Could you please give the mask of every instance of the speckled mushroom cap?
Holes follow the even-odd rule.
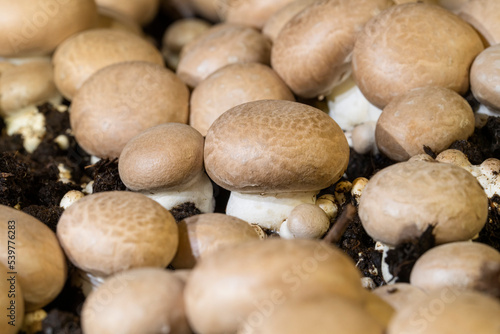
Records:
[[[4,116],[8,115],[24,107],[44,102],[59,95],[53,79],[53,68],[50,60],[37,60],[35,61],[21,64],[5,70],[0,75],[0,114]]]
[[[456,140],[466,140],[473,134],[475,122],[472,109],[466,100],[454,91],[443,87],[431,87],[417,88],[402,94],[395,98],[385,107],[376,124],[375,138],[378,149],[390,158],[397,161],[404,161],[415,155],[425,153],[424,146],[428,147],[437,154],[446,149]]]
[[[67,40],[58,47],[53,57],[54,71],[55,82],[59,90],[66,98],[71,100],[81,86],[89,77],[100,69],[116,63],[130,61],[144,61],[164,65],[163,59],[161,54],[154,46],[144,39],[132,33],[115,29],[94,29],[75,35]]]
[[[391,246],[418,238],[431,225],[435,226],[433,233],[438,244],[471,239],[480,231],[486,222],[488,211],[488,198],[474,176],[464,169],[451,164],[419,161],[409,161],[392,165],[383,169],[373,176],[364,189],[359,203],[359,214],[364,228],[372,238]]]
[[[286,24],[281,31],[272,48],[271,61],[273,69],[279,74],[295,94],[303,97],[310,98],[329,93],[334,87],[349,76],[351,56],[357,34],[370,18],[393,4],[391,0],[337,0],[333,1],[318,1],[302,11]]]
[[[500,43],[500,2],[496,0],[470,0],[460,7],[458,15],[474,27],[481,35],[484,39],[487,45],[494,45]]]
[[[203,171],[203,150],[204,140],[200,133],[188,125],[177,123],[168,123],[153,127],[132,138],[123,149],[119,159],[119,173],[121,179],[128,188],[136,191],[169,188],[184,184]]]
[[[147,62],[123,62],[106,67],[96,73],[87,80],[75,96],[71,107],[70,118],[71,126],[76,139],[83,149],[89,153],[101,157],[118,157],[126,144],[130,139],[147,129],[154,126],[168,122],[187,123],[188,117],[189,91],[182,81],[171,71],[159,65]]]
[[[380,108],[384,107],[396,96],[417,87],[431,86],[443,86],[462,94],[468,90],[469,84],[468,73],[473,60],[483,49],[483,45],[479,36],[471,26],[461,19],[450,12],[438,6],[418,3],[410,3],[392,7],[385,11],[368,22],[357,38],[353,54],[353,72],[357,83],[364,96],[373,104]]]
[[[4,319],[0,323],[0,332],[4,334],[16,334],[23,327],[24,311],[24,301],[21,286],[17,279],[11,280],[11,275],[6,274],[11,271],[0,262],[0,271],[2,274],[2,278],[0,281],[0,289],[3,293],[0,294],[0,306],[4,313]],[[14,289],[10,288],[13,283]],[[10,322],[14,323],[14,325],[8,324]],[[16,292],[10,293],[13,290]],[[14,304],[10,303],[14,302]]]
[[[20,0],[18,1],[2,1],[0,5],[0,31],[4,32],[0,36],[0,57],[21,57],[35,55],[48,54],[54,50],[59,44],[72,35],[79,32],[93,27],[97,18],[96,6],[94,0],[66,0],[62,1],[30,0]]]
[[[0,218],[2,222],[0,226],[0,245],[4,251],[0,252],[0,262],[11,271],[17,272],[17,279],[23,291],[26,311],[31,311],[39,309],[54,300],[61,291],[66,280],[67,271],[66,260],[55,234],[44,224],[32,216],[6,206],[0,205]],[[15,242],[15,263],[13,268],[9,266],[8,252],[9,240]],[[11,240],[9,236],[13,234],[9,232],[9,226],[15,226],[15,239]],[[8,223],[12,220],[16,223]]]
[[[96,0],[96,4],[101,7],[108,8],[120,13],[130,18],[139,24],[144,25],[152,21],[158,11],[160,3],[160,0]]]
[[[241,244],[241,243],[259,239],[259,236],[254,228],[248,223],[238,218],[223,214],[217,213],[208,213],[192,216],[187,218],[178,223],[179,231],[179,245],[178,250],[171,264],[176,269],[192,268],[196,263],[198,258],[202,257],[222,247],[229,247]]]
[[[433,293],[415,303],[408,303],[406,307],[395,315],[390,324],[387,333],[390,334],[426,334],[443,333],[466,334],[474,333],[489,334],[498,334],[500,326],[500,302],[496,299],[484,294],[470,291],[458,292],[451,289],[445,289]]]
[[[108,279],[86,298],[82,311],[82,328],[85,333],[119,333],[126,334],[149,333],[168,333],[191,334],[185,315],[183,297],[184,283],[171,272],[160,268],[138,268],[116,274]]]
[[[217,70],[229,64],[236,63],[246,63],[253,62],[269,64],[271,44],[269,40],[257,31],[248,27],[232,24],[224,24],[214,26],[197,39],[186,45],[181,55],[177,70],[177,75],[188,85],[195,88],[201,81]]]
[[[206,135],[209,128],[216,119],[227,110],[240,104],[253,101],[270,99],[295,101],[294,96],[283,81],[272,69],[265,65],[257,63],[248,63],[244,64],[233,64],[225,66],[214,73],[204,80],[193,90],[190,101],[190,124],[204,135]]]
[[[261,29],[269,18],[277,11],[294,0],[276,0],[272,1],[266,0],[241,0],[237,1],[229,0],[219,0],[220,14],[225,22],[240,24],[256,28]]]
[[[475,98],[481,103],[500,112],[500,45],[496,45],[487,48],[477,56],[472,65],[470,73],[471,89]]]
[[[263,241],[250,241],[234,247],[229,251],[221,249],[201,258],[193,270],[186,286],[185,293],[186,311],[193,330],[198,333],[234,333],[241,324],[254,312],[259,312],[258,305],[272,303],[274,299],[287,300],[292,296],[296,298],[330,295],[348,298],[361,304],[363,300],[365,291],[361,288],[359,272],[350,258],[337,248],[321,241],[303,240],[285,240],[276,238]]]
[[[126,191],[113,191],[93,194],[81,199],[66,209],[61,217],[57,226],[57,235],[66,254],[71,262],[78,268],[95,276],[106,276],[122,271],[138,267],[166,267],[175,255],[178,243],[178,231],[173,216],[159,204],[144,195]]]
[[[346,138],[339,126],[325,113],[315,108],[299,103],[280,100],[265,100],[246,103],[235,107],[227,111],[216,120],[207,133],[205,144],[205,166],[207,173],[215,183],[228,190],[246,193],[272,193],[317,191],[331,185],[339,179],[347,168],[349,157],[349,149]]]
[[[454,242],[435,247],[424,253],[417,261],[411,272],[410,283],[422,289],[427,292],[438,289],[448,288],[459,289],[474,289],[481,286],[481,281],[486,280],[487,273],[486,268],[490,262],[500,265],[500,252],[492,247],[481,243],[464,241],[466,242]]]

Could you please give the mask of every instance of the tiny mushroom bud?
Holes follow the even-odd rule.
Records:
[[[25,213],[6,206],[0,205],[0,236],[0,248],[5,251],[0,252],[0,262],[12,272],[17,272],[16,279],[21,287],[27,311],[33,311],[46,305],[56,298],[61,291],[66,280],[67,271],[66,260],[55,234],[44,224],[35,218]],[[12,249],[14,242],[15,248],[15,261],[13,262],[7,249]],[[6,295],[8,291],[2,290]]]
[[[486,42],[485,45],[494,45],[500,43],[500,2],[496,0],[470,0],[462,5],[459,9],[458,15],[474,27],[479,32]]]
[[[312,204],[300,204],[293,209],[288,216],[288,217],[281,225],[279,233],[282,238],[289,239],[297,238],[318,239],[324,235],[330,226],[330,220],[324,211],[316,205]]]
[[[321,196],[316,200],[315,205],[316,205],[322,209],[326,214],[328,216],[329,220],[332,220],[336,218],[339,209],[337,203],[336,203],[334,195],[330,194],[325,194]]]
[[[185,316],[183,296],[184,282],[167,270],[159,268],[138,268],[116,274],[108,279],[86,298],[83,306],[81,318],[83,333],[117,333],[126,334],[149,333],[166,333],[187,334],[191,333]]]
[[[470,73],[471,89],[474,96],[479,102],[492,109],[500,113],[500,93],[498,87],[500,87],[500,66],[497,65],[500,63],[500,44],[489,47],[486,49],[477,56],[472,65]]]
[[[211,252],[223,247],[230,247],[241,243],[261,239],[255,229],[248,223],[235,217],[217,213],[210,213],[192,216],[183,220],[178,223],[179,231],[179,243],[178,250],[171,264],[175,269],[192,268],[196,263],[198,258],[202,258]]]
[[[83,192],[75,190],[70,190],[63,196],[60,202],[60,207],[66,209],[77,201],[85,196]]]
[[[203,166],[203,138],[200,133],[188,125],[177,123],[166,123],[149,129],[139,134],[130,140],[124,148],[120,156],[118,165],[120,178],[129,189],[139,192],[155,200],[168,210],[187,202],[191,202],[202,212],[206,213],[213,212],[215,204],[212,183],[205,173]]]
[[[96,0],[96,4],[100,7],[102,7],[113,10],[133,20],[139,24],[144,25],[152,21],[156,15],[158,11],[160,2],[159,0],[125,0],[127,1],[119,0]]]
[[[355,199],[356,204],[359,204],[360,199],[364,189],[368,183],[370,181],[369,180],[363,177],[359,177],[352,181],[351,197]]]
[[[11,275],[7,273],[14,271],[9,269],[0,262],[0,271],[2,274],[0,281],[0,291],[3,291],[0,295],[0,307],[5,315],[0,323],[0,332],[3,334],[14,334],[20,331],[21,327],[23,326],[24,314],[24,300],[21,285],[18,279],[18,275]]]
[[[386,285],[378,287],[371,292],[375,294],[391,305],[397,312],[407,306],[408,304],[417,302],[418,300],[426,297],[426,293],[420,288],[410,284],[406,283],[393,283],[395,284]]]
[[[376,124],[378,124],[374,121],[368,121],[355,126],[352,132],[352,146],[355,151],[359,154],[366,154],[372,152],[376,150],[375,134]]]
[[[272,1],[266,0],[241,0],[237,1],[229,0],[219,0],[220,14],[223,18],[225,22],[249,26],[257,29],[261,29],[269,18],[276,12],[293,1],[294,0],[276,0]]]

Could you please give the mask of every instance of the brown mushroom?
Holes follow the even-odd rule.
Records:
[[[23,325],[24,313],[24,302],[22,290],[16,274],[10,274],[11,270],[10,270],[0,262],[0,271],[2,274],[0,282],[0,291],[3,291],[0,295],[0,307],[2,310],[4,316],[0,324],[0,332],[3,334],[14,334],[20,331]]]
[[[145,25],[153,20],[157,13],[159,8],[160,2],[159,0],[96,0],[96,4],[100,7],[103,7],[117,12],[131,19],[141,25]]]
[[[458,15],[470,24],[480,33],[484,40],[486,45],[494,45],[500,43],[500,3],[496,0],[470,0],[460,6]]]
[[[481,103],[494,110],[500,113],[500,66],[497,65],[500,61],[500,45],[495,45],[486,49],[477,56],[472,65],[470,72],[471,89],[475,98]]]
[[[281,237],[287,239],[300,238],[319,239],[326,233],[330,226],[330,221],[328,215],[319,206],[312,204],[299,204],[290,213],[285,221],[281,224],[279,232]]]

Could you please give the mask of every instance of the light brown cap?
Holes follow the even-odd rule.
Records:
[[[500,252],[492,247],[485,244],[465,241],[466,242],[453,242],[435,247],[424,253],[417,261],[411,272],[410,280],[411,284],[416,286],[427,292],[438,289],[447,288],[460,289],[473,289],[481,284],[486,278],[486,273],[484,271],[490,262],[500,265]]]
[[[439,6],[440,6],[448,10],[453,13],[458,14],[458,11],[459,13],[461,7],[470,0],[437,0]]]
[[[257,29],[261,29],[269,18],[277,11],[294,0],[276,0],[272,1],[266,0],[241,0],[237,1],[229,0],[219,0],[220,11],[220,15],[225,22],[246,25]]]
[[[494,45],[500,43],[500,2],[496,0],[471,0],[461,5],[458,15],[474,27],[481,35],[484,39],[487,45]]]
[[[20,0],[18,1],[3,1],[0,5],[0,31],[4,32],[0,36],[0,57],[22,57],[26,56],[48,54],[54,50],[59,44],[72,35],[79,32],[93,27],[97,18],[96,6],[94,0],[66,0],[62,1],[30,0]]]
[[[483,49],[483,44],[479,36],[471,26],[461,19],[448,11],[438,6],[416,3],[410,3],[393,7],[385,11],[368,22],[358,37],[354,49],[352,67],[356,82],[365,97],[373,104],[380,108],[385,107],[393,98],[414,88],[428,86],[443,86],[462,94],[468,90],[469,84],[468,73],[473,60]]]
[[[257,31],[248,27],[231,24],[215,25],[201,36],[185,46],[185,50],[183,50],[177,70],[178,76],[188,85],[195,88],[201,81],[217,70],[229,64],[238,63],[246,63],[253,62],[269,64],[271,44],[269,40]]]
[[[159,65],[147,62],[123,62],[106,67],[96,73],[87,80],[75,96],[71,109],[70,116],[71,126],[76,139],[83,149],[89,153],[101,157],[118,157],[126,143],[132,138],[147,129],[154,126],[168,122],[187,123],[188,116],[189,91],[182,81],[171,71]]]
[[[337,85],[349,76],[351,56],[357,34],[368,20],[393,4],[391,0],[339,0],[335,1],[318,1],[303,10],[285,25],[276,39],[272,48],[271,61],[273,69],[281,76],[294,93],[302,97],[309,98],[327,94]]]
[[[108,8],[117,12],[131,19],[141,25],[144,25],[152,21],[156,15],[158,11],[160,3],[160,0],[96,0],[96,4],[100,7]]]
[[[442,87],[432,87],[428,86],[411,90],[396,97],[385,107],[376,124],[375,137],[377,146],[383,154],[396,161],[404,161],[415,155],[425,153],[424,146],[428,147],[437,154],[448,148],[455,140],[466,140],[473,134],[475,126],[474,114],[468,102],[457,93],[450,89]]]
[[[158,268],[139,268],[123,272],[115,275],[106,280],[103,284],[93,291],[85,301],[82,311],[82,328],[85,333],[119,333],[126,334],[149,333],[170,333],[187,334],[191,333],[185,316],[183,296],[184,283],[172,273],[166,270]]]
[[[125,191],[113,191],[111,192],[102,192],[86,196],[67,208],[61,217],[57,226],[57,235],[66,254],[72,263],[78,268],[95,276],[106,276],[129,269],[140,267],[166,267],[174,257],[178,243],[178,230],[174,219],[170,212],[153,200],[141,194]]]
[[[16,65],[10,62],[6,61],[0,60],[0,77],[6,71],[16,66]]]
[[[17,334],[23,326],[24,312],[24,301],[21,286],[17,279],[17,275],[11,275],[7,273],[11,271],[0,262],[0,271],[2,274],[0,282],[0,288],[3,292],[0,296],[0,306],[4,314],[4,319],[0,323],[0,332],[4,334]]]
[[[135,191],[162,189],[174,187],[187,183],[203,171],[203,150],[204,140],[200,133],[188,125],[177,123],[168,123],[153,127],[132,138],[123,149],[119,159],[119,173],[121,179],[127,187]]]
[[[130,61],[145,61],[161,65],[164,65],[161,53],[151,44],[135,34],[114,29],[93,29],[76,35],[62,43],[57,49],[53,57],[53,61],[55,74],[55,82],[60,92],[67,98],[71,100],[81,86],[89,77],[100,69],[116,63]]]
[[[330,220],[323,209],[314,204],[305,203],[297,205],[290,213],[286,221],[282,224],[279,232],[282,238],[295,238],[318,239],[322,237],[326,233],[330,226]]]
[[[435,226],[433,233],[438,244],[449,242],[466,240],[470,239],[480,231],[486,222],[488,211],[488,198],[474,176],[461,167],[445,163],[417,161],[409,161],[392,165],[383,169],[373,176],[364,189],[359,203],[359,214],[364,228],[372,238],[391,246],[417,239],[431,225]]]
[[[234,333],[251,314],[259,311],[259,305],[274,305],[292,297],[297,298],[330,295],[348,298],[361,304],[364,296],[360,281],[360,274],[351,259],[336,247],[320,241],[304,240],[286,240],[273,238],[262,241],[250,241],[234,247],[229,251],[221,249],[201,258],[193,270],[185,288],[186,311],[193,330],[198,333]]]
[[[163,36],[163,46],[171,52],[175,53],[179,53],[183,46],[187,44],[199,36],[206,31],[211,27],[210,23],[204,20],[196,18],[186,18],[184,19],[178,20],[173,23],[169,25]]]
[[[223,113],[231,108],[244,103],[253,101],[270,99],[295,101],[294,96],[280,77],[269,67],[265,65],[257,63],[247,63],[245,64],[233,64],[225,66],[212,74],[198,85],[192,92],[190,103],[190,124],[204,135],[206,135],[209,128],[216,119]]]
[[[249,193],[268,193],[317,191],[335,183],[346,170],[349,158],[349,148],[343,131],[326,113],[304,104],[280,100],[264,100],[246,103],[235,107],[227,111],[217,119],[207,133],[205,145],[205,167],[210,178],[220,186],[228,190]]]
[[[141,26],[136,22],[120,13],[108,8],[100,7],[98,9],[98,17],[97,24],[95,28],[108,29],[106,28],[112,29],[125,30],[123,31],[131,32],[139,36],[143,36],[143,32]]]
[[[35,218],[25,213],[0,204],[0,218],[2,222],[0,226],[0,235],[4,236],[0,240],[0,246],[3,250],[0,254],[0,262],[11,271],[17,273],[16,278],[20,284],[24,298],[26,311],[36,310],[46,305],[56,298],[63,288],[67,275],[66,259],[55,234],[44,224]],[[8,249],[15,249],[15,260],[8,259]],[[15,231],[14,233],[7,231]]]
[[[220,2],[216,0],[189,0],[190,7],[194,10],[195,14],[196,13],[203,18],[208,20],[212,22],[217,22],[221,19],[219,18],[220,8]]]
[[[259,236],[254,228],[248,223],[238,218],[218,213],[208,213],[192,216],[185,219],[178,223],[179,231],[179,245],[178,250],[171,264],[175,269],[193,268],[199,258],[206,256],[212,252],[223,247],[231,247],[246,242],[259,239]]]
[[[0,114],[4,115],[8,115],[22,108],[32,105],[41,104],[58,95],[58,91],[54,83],[53,72],[53,68],[50,60],[38,60],[18,65],[4,71],[0,75]]]
[[[278,10],[272,15],[269,18],[265,23],[262,29],[262,33],[269,38],[274,42],[284,26],[296,15],[310,5],[319,0],[294,0]]]
[[[417,302],[420,299],[426,297],[426,293],[418,287],[415,286],[408,283],[395,283],[378,287],[370,292],[378,296],[388,303],[397,311],[398,311],[406,307],[408,304]]]
[[[477,56],[472,65],[470,73],[471,89],[475,98],[483,104],[496,110],[500,111],[500,45],[495,45],[486,49]]]
[[[450,289],[444,289],[433,293],[425,298],[413,303],[408,303],[406,307],[395,315],[391,322],[387,332],[389,334],[423,334],[445,333],[462,334],[478,333],[485,334],[497,334],[500,327],[500,301],[481,293],[469,291],[463,292]]]

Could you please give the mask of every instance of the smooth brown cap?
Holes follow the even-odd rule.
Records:
[[[183,296],[184,283],[172,273],[166,270],[158,268],[139,268],[123,272],[115,275],[106,280],[103,284],[93,291],[85,301],[82,311],[82,328],[85,333],[117,333],[126,334],[149,333],[168,333],[191,334],[185,315]]]
[[[4,313],[5,318],[0,323],[0,332],[3,334],[15,334],[19,332],[23,325],[24,313],[24,301],[21,286],[17,279],[17,275],[12,275],[6,274],[11,271],[1,263],[0,264],[0,271],[2,274],[0,282],[0,291],[4,292],[0,294],[0,307]],[[9,292],[14,290],[14,293]]]
[[[484,191],[474,176],[461,167],[445,163],[417,161],[409,161],[392,165],[383,169],[373,176],[364,189],[359,203],[359,214],[364,228],[371,237],[390,246],[394,246],[400,243],[415,240],[431,225],[435,226],[433,233],[438,244],[449,242],[466,240],[470,239],[480,231],[486,222],[488,211],[488,199]]]
[[[470,73],[471,89],[475,98],[483,104],[496,110],[500,111],[500,45],[495,45],[486,49],[477,56],[472,65]]]
[[[492,247],[485,244],[465,241],[466,242],[454,242],[438,246],[427,251],[418,259],[413,268],[411,273],[410,280],[411,284],[416,286],[427,292],[438,289],[446,288],[461,289],[473,289],[479,286],[483,286],[482,281],[486,280],[486,268],[490,262],[500,265],[500,252]]]
[[[424,146],[428,147],[437,154],[448,148],[455,140],[466,140],[473,134],[475,126],[474,113],[466,100],[454,91],[443,87],[424,87],[414,89],[402,94],[395,98],[385,107],[376,124],[375,136],[376,144],[380,151],[390,158],[396,161],[404,161],[416,155],[425,153]]]
[[[175,269],[193,268],[199,258],[203,257],[212,252],[223,247],[227,248],[241,244],[241,243],[259,239],[259,236],[254,228],[248,223],[238,218],[218,213],[209,213],[192,216],[185,219],[178,223],[179,231],[179,245],[178,250],[171,264]]]
[[[323,0],[314,3],[302,11],[286,24],[277,37],[272,48],[271,61],[273,69],[281,76],[294,93],[302,97],[309,98],[327,94],[337,85],[349,76],[351,56],[357,34],[368,20],[393,4],[391,0],[347,0],[327,1]]]
[[[63,288],[67,275],[66,259],[55,234],[44,224],[35,218],[25,213],[0,204],[0,218],[2,222],[0,226],[0,246],[3,250],[0,254],[0,262],[11,271],[16,272],[16,278],[21,287],[25,303],[25,310],[30,311],[36,310],[46,305],[56,298]],[[9,262],[8,253],[9,245],[15,249],[15,262]],[[7,296],[7,290],[3,291]],[[14,234],[14,239],[10,238]],[[16,231],[14,233],[7,231]]]
[[[55,1],[39,0],[20,0],[18,1],[2,1],[0,5],[0,31],[4,32],[0,36],[0,57],[19,57],[48,54],[54,50],[59,44],[74,34],[93,27],[97,18],[96,6],[94,0],[59,0]]]
[[[198,333],[232,333],[255,312],[259,312],[259,306],[278,303],[291,297],[298,298],[329,295],[343,297],[361,304],[365,291],[361,288],[359,272],[350,258],[337,248],[324,242],[308,240],[286,240],[274,238],[263,241],[250,241],[234,247],[229,251],[221,249],[201,258],[193,270],[186,286],[185,297],[187,315],[194,331]]]
[[[163,123],[172,122],[187,123],[188,116],[189,91],[182,81],[171,71],[159,65],[147,62],[123,62],[106,67],[96,73],[87,80],[75,96],[71,107],[70,118],[71,125],[75,138],[84,150],[99,157],[118,157],[126,144],[130,139],[149,128]]]
[[[241,0],[237,1],[229,0],[219,0],[220,14],[225,22],[246,25],[257,29],[261,29],[269,18],[277,11],[293,1],[294,0],[276,0],[272,1],[266,0]]]
[[[209,128],[216,119],[223,113],[231,108],[244,103],[253,101],[270,99],[295,101],[294,96],[283,81],[272,69],[265,65],[257,63],[248,63],[244,64],[233,64],[225,66],[212,74],[198,85],[192,92],[190,103],[190,124],[199,131],[202,135],[206,135]]]
[[[66,209],[61,217],[57,226],[57,235],[66,254],[71,262],[78,268],[95,276],[106,276],[122,271],[138,267],[166,267],[174,257],[178,243],[178,230],[174,219],[170,212],[153,200],[141,194],[125,191],[113,191],[92,194],[81,199]]]
[[[185,46],[185,50],[183,50],[177,70],[177,75],[188,85],[195,88],[201,81],[217,70],[229,64],[238,63],[246,63],[253,62],[269,64],[271,45],[270,41],[256,30],[248,27],[231,24],[223,24],[212,27],[201,36]]]
[[[200,133],[188,125],[177,123],[168,123],[153,127],[132,138],[123,149],[119,159],[119,170],[120,178],[127,187],[135,191],[161,189],[174,187],[186,183],[203,171],[203,152],[204,140]]]
[[[398,311],[406,307],[409,303],[414,303],[418,300],[426,297],[426,293],[418,287],[415,286],[408,283],[395,283],[393,284],[389,284],[378,287],[371,292],[381,298],[389,304],[397,311]]]
[[[500,43],[500,2],[496,0],[471,0],[461,5],[458,15],[474,27],[479,32],[486,42],[485,45],[494,45]]]
[[[207,134],[205,144],[205,166],[207,173],[214,182],[227,190],[249,193],[268,193],[317,191],[335,183],[346,170],[349,158],[349,148],[343,131],[326,113],[304,104],[280,100],[264,100],[242,104],[227,111],[214,122]]]
[[[464,95],[469,87],[469,70],[473,60],[484,48],[479,36],[471,26],[457,16],[438,6],[418,3],[411,3],[392,7],[368,22],[358,37],[354,48],[352,66],[356,82],[365,97],[373,104],[380,108],[385,107],[393,98],[414,88],[428,86],[443,86]]]
[[[156,15],[158,11],[160,3],[160,0],[96,0],[96,4],[100,7],[108,8],[117,12],[131,19],[141,25],[144,25],[152,21]]]
[[[144,61],[164,65],[163,59],[161,54],[154,46],[144,39],[132,33],[115,29],[93,29],[76,35],[62,43],[57,49],[53,57],[54,71],[55,82],[60,92],[67,98],[71,100],[82,85],[90,76],[99,70],[107,66],[117,63],[129,61]]]
[[[42,103],[58,95],[57,89],[54,83],[53,72],[53,68],[50,60],[37,60],[35,61],[26,63],[7,69],[0,74],[0,114],[7,115],[20,109],[28,106]]]
[[[210,28],[211,24],[204,20],[196,18],[186,18],[184,19],[178,20],[173,23],[169,25],[164,34],[163,39],[163,47],[171,52],[175,53],[179,53],[181,51],[182,47],[195,39]]]

